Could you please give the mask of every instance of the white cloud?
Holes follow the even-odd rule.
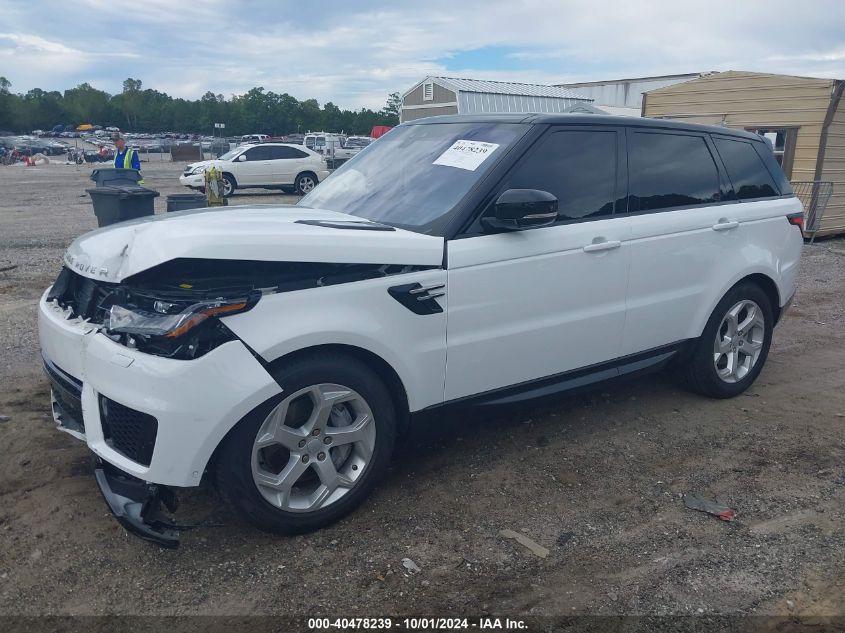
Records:
[[[84,0],[71,6],[51,0],[27,5],[0,0],[6,34],[0,36],[0,55],[26,56],[22,65],[2,63],[16,90],[69,88],[83,81],[93,81],[115,93],[126,76],[141,77],[145,85],[178,96],[196,98],[208,90],[229,95],[258,85],[302,99],[312,97],[349,108],[382,106],[388,92],[406,90],[427,73],[543,83],[713,70],[742,69],[845,78],[845,51],[840,42],[845,23],[845,4],[831,0],[820,0],[804,5],[785,0],[712,0],[705,2],[605,0],[599,4],[591,0],[464,0],[431,0],[412,4],[373,0],[355,3],[320,2],[253,2],[246,4],[215,0],[192,4],[189,12],[169,0],[145,0],[143,7],[131,12],[112,0]],[[488,63],[479,68],[454,66],[463,51],[500,46],[503,69]],[[51,21],[44,16],[65,13],[67,19]]]

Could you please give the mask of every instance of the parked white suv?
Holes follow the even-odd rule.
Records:
[[[254,188],[289,188],[303,195],[309,192],[330,173],[323,157],[313,151],[298,145],[278,143],[262,143],[258,144],[240,146],[224,154],[220,158],[198,162],[187,165],[180,179],[181,184],[190,188],[199,190],[204,188],[204,172],[208,167],[213,166],[221,170],[226,183],[224,187],[224,196],[231,196],[237,189]]]
[[[59,427],[85,440],[99,461],[97,481],[112,510],[129,530],[167,546],[177,543],[177,533],[161,516],[177,488],[197,486],[207,473],[245,518],[263,529],[291,534],[325,526],[355,509],[386,471],[396,436],[413,421],[464,406],[515,403],[675,364],[694,390],[715,398],[733,397],[748,388],[765,365],[774,326],[792,301],[802,245],[803,210],[765,142],[747,132],[654,120],[588,115],[514,115],[425,119],[401,125],[337,171],[296,206],[216,208],[126,222],[79,237],[66,252],[63,271],[40,301],[40,339]]]

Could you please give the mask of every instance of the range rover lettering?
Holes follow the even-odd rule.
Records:
[[[126,222],[80,236],[69,248],[65,267],[39,302],[40,339],[58,427],[85,441],[96,457],[96,480],[113,513],[132,532],[163,545],[176,545],[179,533],[166,521],[176,490],[212,480],[241,515],[259,528],[286,534],[318,529],[352,512],[385,474],[396,438],[413,422],[461,406],[512,404],[675,364],[691,388],[707,397],[726,398],[741,394],[757,378],[767,358],[774,328],[794,296],[802,242],[803,209],[763,139],[743,131],[663,121],[584,115],[493,115],[430,118],[403,124],[350,160],[295,205],[201,209]]]

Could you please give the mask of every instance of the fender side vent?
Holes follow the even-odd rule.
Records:
[[[442,306],[438,303],[437,298],[445,296],[445,284],[436,284],[427,286],[423,286],[419,283],[412,283],[388,288],[389,294],[401,304],[416,314],[423,315],[429,315],[443,312]]]

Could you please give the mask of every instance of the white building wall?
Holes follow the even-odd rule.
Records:
[[[698,78],[700,74],[617,80],[602,82],[575,84],[562,84],[557,86],[576,91],[580,94],[593,99],[593,105],[600,106],[613,106],[631,108],[641,108],[643,93],[660,88],[692,80]]]

